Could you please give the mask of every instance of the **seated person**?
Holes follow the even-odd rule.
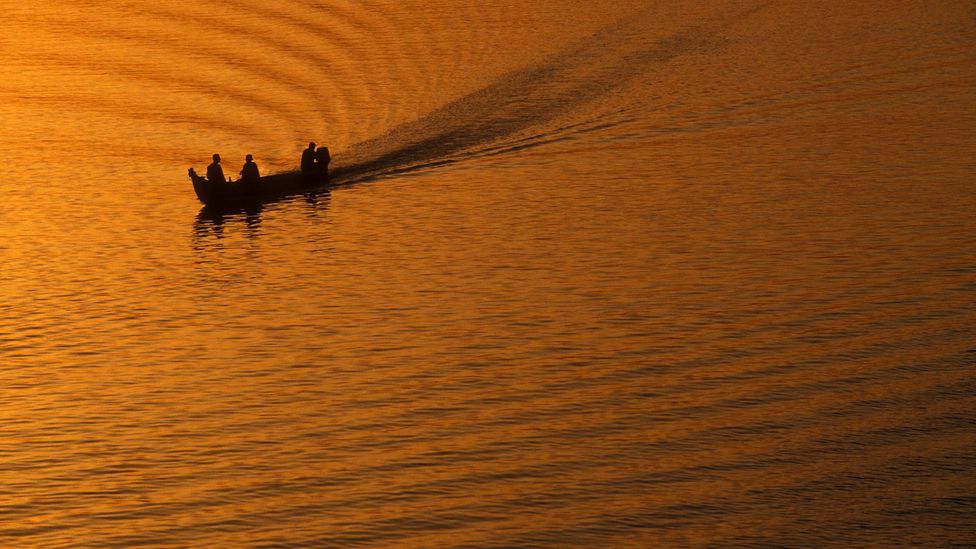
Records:
[[[257,165],[253,160],[253,156],[250,154],[246,154],[245,163],[240,172],[241,182],[247,184],[254,184],[259,180],[260,176],[259,170]]]
[[[220,162],[220,154],[213,154],[212,157],[213,161],[207,168],[207,179],[212,183],[225,183],[226,181]]]

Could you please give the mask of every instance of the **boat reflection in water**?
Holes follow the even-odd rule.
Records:
[[[306,205],[310,216],[314,217],[329,209],[331,198],[331,192],[327,189],[296,195],[289,195],[276,200],[245,200],[228,203],[212,204],[203,206],[198,213],[194,222],[194,234],[195,240],[210,238],[222,239],[225,235],[225,228],[230,224],[242,224],[249,239],[253,239],[259,237],[262,220],[262,215],[266,207],[277,202],[288,200],[297,202],[300,198]]]
[[[247,229],[246,233],[249,238],[254,238],[258,236],[262,219],[261,215],[263,208],[262,203],[256,201],[241,204],[239,208],[231,208],[216,206],[203,206],[196,217],[194,225],[194,234],[198,239],[212,236],[218,239],[223,238],[225,225],[229,221],[242,220]]]

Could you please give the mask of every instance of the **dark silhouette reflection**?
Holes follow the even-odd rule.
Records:
[[[217,206],[209,205],[202,207],[195,218],[194,227],[194,237],[197,242],[208,239],[220,240],[224,238],[225,232],[243,228],[246,236],[250,239],[256,239],[261,233],[262,215],[266,206],[275,202],[250,201],[229,206]],[[294,197],[288,202],[298,204],[303,202],[310,218],[317,218],[328,210],[331,200],[331,192],[327,189],[303,194],[301,202]]]
[[[259,234],[262,219],[261,215],[263,208],[262,203],[256,201],[242,204],[235,208],[226,208],[205,206],[199,211],[194,224],[194,233],[197,238],[213,237],[219,239],[224,237],[225,226],[228,221],[241,220],[246,229],[246,233],[249,238],[256,238]]]
[[[310,192],[303,195],[305,203],[309,206],[310,217],[314,217],[321,213],[326,211],[329,207],[331,199],[331,192],[327,189],[311,192]]]

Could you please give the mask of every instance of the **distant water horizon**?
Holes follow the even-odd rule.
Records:
[[[0,21],[0,191],[0,545],[7,547],[671,547],[968,546],[976,544],[976,190],[976,7],[968,1],[821,2],[625,0],[609,5],[568,0],[525,2],[232,0],[219,6],[195,0],[64,1],[4,4]],[[252,154],[264,174],[294,171],[309,140],[330,146],[336,186],[224,210],[201,207],[186,176],[219,153],[229,176]]]

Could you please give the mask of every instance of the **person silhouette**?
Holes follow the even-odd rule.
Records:
[[[215,183],[219,182],[222,183],[226,182],[222,168],[220,164],[220,155],[215,153],[211,156],[213,161],[207,168],[207,178],[211,183]]]
[[[328,147],[323,145],[318,147],[315,154],[315,165],[316,171],[320,176],[324,177],[328,175],[328,168],[331,158]]]
[[[315,167],[316,145],[314,142],[310,142],[307,149],[304,150],[301,157],[301,171],[306,174],[311,174],[315,172]]]
[[[251,154],[247,154],[245,158],[245,163],[240,171],[241,181],[242,182],[249,185],[257,183],[260,177],[258,166],[253,160],[253,156]]]

